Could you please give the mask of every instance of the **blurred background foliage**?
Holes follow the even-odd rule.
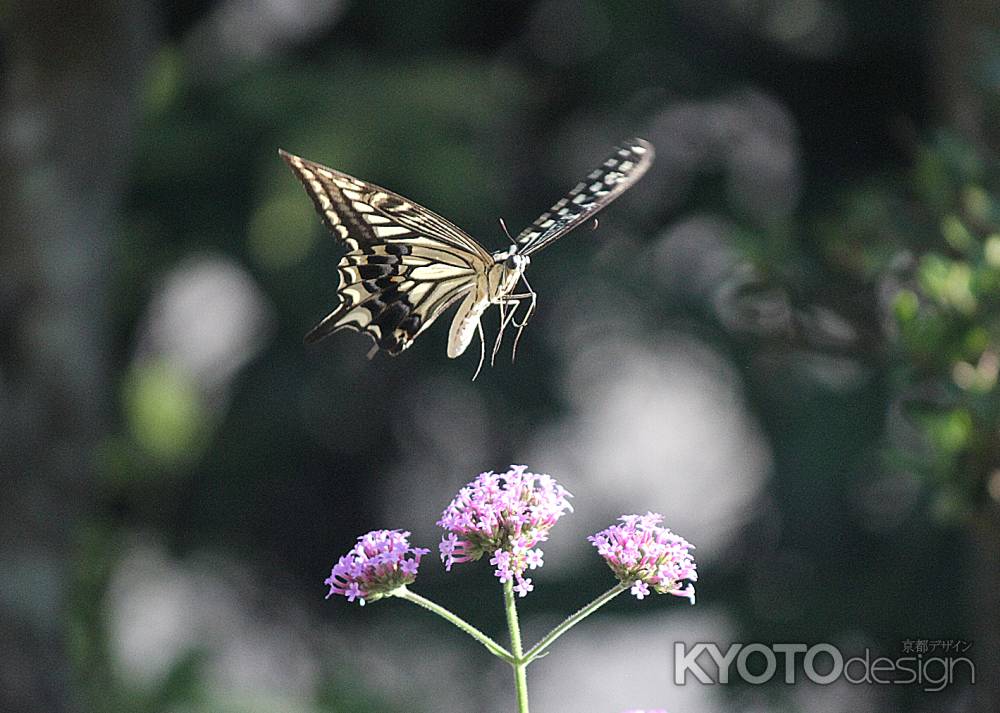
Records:
[[[506,670],[423,614],[391,601],[363,609],[321,599],[329,566],[363,531],[384,526],[411,529],[419,545],[434,546],[434,520],[457,488],[480,471],[519,461],[552,474],[576,494],[576,512],[546,547],[546,565],[523,609],[529,639],[609,585],[607,572],[582,540],[624,512],[662,511],[672,527],[699,546],[699,606],[617,600],[601,622],[583,626],[531,671],[538,710],[996,710],[1000,702],[1000,433],[1000,174],[1000,30],[994,3],[820,0],[448,2],[265,0],[58,3],[0,2],[0,171],[0,472],[3,476],[0,697],[5,711],[505,711],[511,704]],[[436,325],[400,358],[365,361],[366,340],[347,333],[307,350],[300,338],[333,304],[339,251],[275,151],[280,147],[397,190],[447,216],[493,249],[503,245],[497,215],[516,231],[544,210],[625,135],[648,137],[659,155],[649,174],[600,219],[539,255],[530,272],[541,303],[513,366],[503,360],[471,384],[475,355],[445,359],[445,325]],[[911,686],[674,686],[672,641],[826,642],[898,656],[903,639],[970,641],[979,680],[931,695]],[[503,630],[486,566],[446,576],[429,562],[416,587],[492,631]]]

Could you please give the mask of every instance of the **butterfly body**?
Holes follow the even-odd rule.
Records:
[[[465,352],[477,330],[482,316],[492,304],[505,304],[512,301],[511,296],[530,261],[530,257],[511,252],[517,247],[512,245],[510,249],[493,253],[494,264],[490,267],[487,273],[478,277],[475,290],[469,294],[461,304],[453,319],[449,334],[447,354],[451,358],[456,358]]]
[[[369,357],[381,349],[394,356],[403,351],[448,308],[461,301],[449,331],[448,356],[454,358],[465,352],[477,332],[482,336],[481,319],[491,304],[500,306],[500,332],[493,350],[494,357],[504,330],[510,323],[518,327],[518,336],[534,310],[536,296],[523,277],[532,253],[546,246],[596,214],[643,175],[654,157],[651,145],[639,138],[625,143],[558,202],[513,239],[510,248],[490,253],[461,229],[440,216],[391,191],[284,151],[278,151],[305,187],[325,225],[349,250],[337,265],[340,281],[338,306],[305,336],[310,343],[345,328],[366,333],[375,341]],[[513,318],[520,304],[529,299],[527,314],[518,322]],[[517,284],[524,283],[526,291],[516,295]]]

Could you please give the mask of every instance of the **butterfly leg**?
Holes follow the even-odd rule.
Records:
[[[495,358],[499,348],[499,344],[507,321],[506,312],[506,304],[502,301],[498,304],[500,313],[499,334],[491,353],[491,367],[495,366]]]
[[[514,320],[515,313],[521,301],[515,297],[509,296],[499,302],[500,314],[500,321],[499,332],[492,351],[491,358],[491,366],[493,366],[495,358],[500,348],[505,330]],[[513,304],[513,307],[509,313],[506,312],[507,305]]]
[[[479,362],[475,373],[471,380],[475,381],[481,371],[485,358],[485,342],[481,320],[477,320],[476,325],[481,347],[481,353]]]
[[[501,310],[506,305],[513,305],[511,311],[502,319],[501,326],[493,351],[494,356],[498,352],[505,328],[513,324],[518,330],[512,353],[512,362],[516,354],[516,349],[521,333],[533,314],[536,306],[536,295],[533,291],[528,293],[508,295],[500,302]],[[516,312],[524,300],[529,300],[529,307],[524,317],[520,322],[515,319]]]
[[[518,304],[525,300],[529,300],[529,309],[524,318],[521,322],[511,320],[515,327],[522,328],[526,325],[534,310],[536,301],[536,294],[532,292],[530,293],[518,294],[509,296],[507,299]]]
[[[528,308],[523,319],[519,324],[515,323],[518,329],[514,342],[512,350],[512,363],[516,357],[517,346],[524,328],[532,316],[536,308],[537,300],[537,296],[535,292],[531,291],[528,296],[530,300]]]
[[[524,328],[534,313],[537,303],[537,295],[531,286],[523,272],[520,277],[527,289],[527,293],[510,295],[510,299],[518,300],[529,299],[530,303],[527,311],[523,319],[520,323],[514,322],[518,329],[514,342],[512,350],[512,364],[516,357],[516,352],[519,341]]]

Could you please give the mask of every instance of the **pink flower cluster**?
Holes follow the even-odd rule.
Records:
[[[490,563],[495,566],[495,574],[501,582],[516,581],[515,589],[522,598],[533,589],[531,579],[523,576],[526,570],[542,566],[542,551],[535,546],[546,540],[550,529],[565,512],[573,510],[567,499],[572,496],[549,475],[529,473],[526,466],[511,466],[507,472],[498,474],[491,471],[483,473],[462,489],[445,510],[437,524],[448,531],[439,546],[441,557],[448,571],[456,563],[478,560],[484,553],[492,555]]]
[[[335,594],[345,595],[350,603],[357,599],[362,607],[367,601],[374,601],[388,593],[415,580],[421,557],[429,553],[428,549],[411,547],[407,539],[411,533],[407,531],[393,530],[375,530],[359,537],[356,545],[334,565],[330,577],[323,582],[331,587],[327,598]]]
[[[694,605],[695,597],[693,582],[697,580],[696,566],[690,550],[695,548],[683,538],[660,526],[662,516],[654,512],[644,515],[626,515],[619,518],[622,524],[613,525],[589,538],[622,584],[632,584],[630,592],[640,600],[650,594],[650,587],[658,593],[666,593],[688,598]],[[682,586],[682,580],[689,580],[686,586]]]

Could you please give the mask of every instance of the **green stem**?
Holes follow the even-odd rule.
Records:
[[[513,656],[511,663],[514,669],[515,684],[518,708],[518,713],[529,713],[526,673],[527,662],[524,658],[512,581],[508,579],[504,584],[504,593],[505,609],[511,643],[511,648]]]
[[[491,638],[467,622],[443,607],[411,591],[404,586],[390,593],[391,595],[407,600],[440,616],[469,635],[484,646],[494,655],[514,665],[517,658]]]
[[[527,665],[544,653],[545,649],[564,633],[602,606],[607,603],[627,589],[627,585],[619,583],[615,586],[576,612],[554,628],[536,644],[522,657],[515,648],[514,656],[520,659]]]

